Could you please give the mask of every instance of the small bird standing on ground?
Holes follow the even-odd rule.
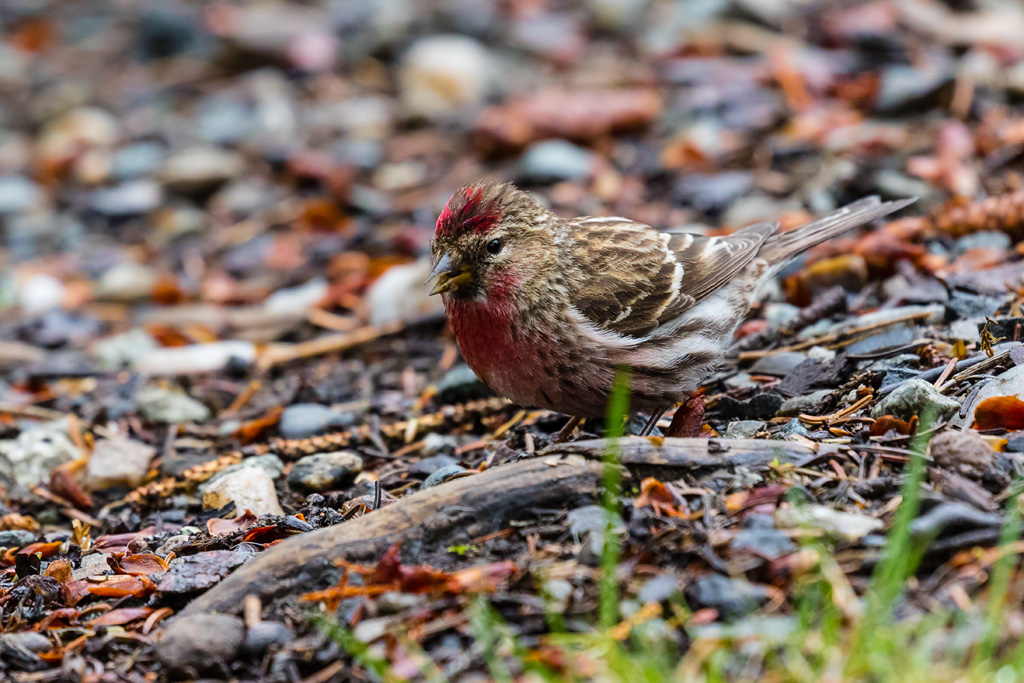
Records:
[[[560,218],[511,184],[483,183],[463,187],[454,193],[439,217],[432,245],[432,294],[441,293],[447,316],[465,360],[479,377],[495,391],[518,404],[544,408],[573,416],[559,437],[568,437],[580,418],[603,416],[609,400],[617,367],[630,368],[631,406],[651,414],[643,433],[649,433],[666,409],[689,398],[723,361],[736,330],[754,304],[759,287],[803,251],[848,230],[903,208],[914,200],[882,202],[876,197],[867,197],[790,232],[778,233],[778,223],[758,223],[726,236],[712,237],[658,231],[649,226],[618,217]],[[694,400],[678,412],[672,427],[694,436],[703,425],[703,401]]]

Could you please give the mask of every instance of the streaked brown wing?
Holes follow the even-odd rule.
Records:
[[[675,252],[676,257],[683,265],[684,274],[681,285],[681,292],[693,298],[694,302],[699,302],[724,285],[756,257],[765,241],[778,230],[778,223],[765,222],[752,225],[727,236],[709,237],[676,234],[669,243],[669,248]]]
[[[574,222],[574,262],[586,268],[578,290],[572,293],[574,305],[583,315],[601,328],[634,337],[646,336],[663,323],[674,318],[706,297],[724,284],[755,257],[761,245],[777,228],[776,224],[761,223],[725,237],[707,237],[685,234],[662,233],[646,225],[621,219],[583,218]]]

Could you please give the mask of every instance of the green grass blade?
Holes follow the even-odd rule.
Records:
[[[629,409],[630,379],[628,370],[621,368],[616,373],[611,397],[606,414],[606,436],[610,441],[604,456],[604,488],[603,505],[606,515],[601,562],[602,571],[599,586],[599,622],[603,628],[611,628],[619,620],[619,595],[616,573],[620,557],[619,541],[615,528],[620,518],[621,471],[620,467],[621,451],[617,440],[623,436],[626,417]]]
[[[1016,558],[1012,553],[1006,552],[993,564],[991,574],[989,596],[983,637],[975,651],[972,663],[972,670],[980,673],[994,668],[992,660],[1001,635],[1004,631],[1003,618],[1010,578]],[[1011,487],[1013,491],[1007,502],[1006,514],[999,541],[999,547],[1004,550],[1021,537],[1021,516],[1018,504],[1019,488],[1016,484]]]
[[[914,454],[910,459],[906,476],[901,489],[902,499],[895,522],[888,534],[881,560],[876,568],[864,602],[865,608],[864,615],[856,631],[847,664],[847,674],[856,676],[870,673],[884,678],[887,672],[874,670],[877,663],[891,661],[883,653],[890,648],[891,643],[886,642],[895,603],[906,587],[907,581],[919,565],[924,551],[914,543],[911,534],[911,524],[916,517],[920,506],[920,491],[926,468],[924,455],[930,438],[929,434],[938,416],[934,411],[920,415],[918,434],[910,446]]]

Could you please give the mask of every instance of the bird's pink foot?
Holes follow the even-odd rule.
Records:
[[[694,393],[689,400],[678,408],[665,434],[668,437],[678,437],[693,438],[701,436],[703,429],[705,410],[705,401],[703,393]]]

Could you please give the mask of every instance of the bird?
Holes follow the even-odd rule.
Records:
[[[882,201],[874,196],[863,198],[793,230],[780,233],[778,222],[761,222],[720,237],[665,231],[621,217],[587,216],[564,219],[509,182],[484,181],[463,186],[453,193],[438,217],[431,245],[430,295],[441,295],[447,319],[466,363],[493,391],[524,407],[536,407],[568,415],[570,419],[555,440],[568,439],[581,419],[605,415],[618,369],[628,368],[631,409],[650,415],[640,434],[649,434],[667,410],[682,402],[670,430],[680,424],[690,437],[703,426],[703,404],[696,390],[723,364],[737,329],[755,305],[760,288],[802,252],[839,234],[904,208],[915,200]]]

